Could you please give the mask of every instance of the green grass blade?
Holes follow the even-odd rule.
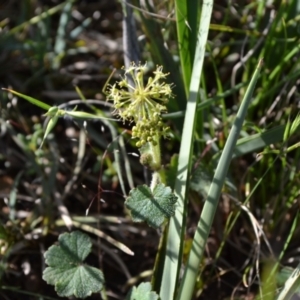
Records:
[[[93,20],[92,18],[88,18],[86,19],[78,26],[71,31],[69,35],[71,39],[76,39],[84,30],[88,28],[92,22]]]
[[[299,222],[299,214],[297,214],[297,215],[294,219],[289,232],[282,249],[276,261],[273,265],[272,270],[270,270],[269,274],[270,276],[274,276],[278,270],[280,266],[280,264],[290,245],[292,238],[293,237]],[[299,286],[298,289],[300,286],[300,284]]]
[[[209,107],[212,105],[216,105],[216,102],[230,96],[239,91],[242,87],[246,86],[246,84],[244,83],[239,83],[232,88],[228,90],[223,93],[216,95],[213,97],[206,100],[200,102],[197,106],[197,111],[199,111]],[[177,112],[169,113],[162,115],[162,119],[166,119],[183,118],[185,115],[185,111],[175,111]]]
[[[52,66],[55,70],[59,68],[61,59],[66,49],[66,41],[67,27],[71,16],[72,4],[73,1],[69,1],[64,7],[61,14],[58,28],[54,46],[54,52],[57,57],[52,61],[53,65]]]
[[[18,25],[10,30],[8,34],[8,35],[12,35],[17,33],[21,31],[29,25],[31,25],[36,24],[42,20],[47,18],[52,15],[57,13],[58,12],[63,9],[67,2],[67,1],[64,2],[44,12],[19,25]],[[77,0],[69,0],[68,2],[74,3]]]
[[[16,210],[17,196],[17,192],[20,181],[24,173],[23,171],[22,171],[17,174],[17,175],[12,186],[9,197],[9,204],[8,202],[9,208],[9,216],[10,220],[15,221],[16,215]]]
[[[283,136],[285,128],[285,125],[280,125],[265,131],[261,133],[254,134],[248,137],[245,137],[238,140],[236,146],[234,150],[233,157],[237,157],[250,153],[252,153],[260,149],[262,149],[271,145],[272,144],[278,143],[283,141]]]
[[[66,30],[68,23],[70,19],[71,14],[72,4],[71,2],[68,2],[64,7],[61,14],[59,24],[55,41],[54,50],[55,54],[59,54],[64,51],[65,51],[66,45]]]
[[[232,157],[234,149],[242,127],[252,96],[255,86],[262,65],[262,61],[261,59],[253,76],[239,110],[237,114],[236,119],[230,132],[228,139],[226,143],[209,190],[208,196],[203,208],[199,222],[196,231],[192,245],[187,264],[179,291],[176,300],[190,300],[192,297],[200,263],[203,256],[206,243],[212,224],[221,192]]]
[[[54,116],[52,117],[51,117],[47,124],[44,134],[43,139],[40,145],[40,147],[41,149],[43,145],[45,141],[45,140],[55,126],[56,125],[59,118],[58,116]]]
[[[3,88],[1,89],[9,92],[26,100],[33,104],[46,110],[48,110],[52,107],[51,106],[41,101],[34,98],[20,93],[10,89]]]
[[[119,135],[119,139],[118,139],[121,152],[124,162],[124,166],[126,174],[126,178],[128,182],[130,189],[133,189],[134,187],[134,181],[132,173],[132,169],[130,163],[127,151],[125,145],[125,143],[123,135],[121,135],[123,134]],[[121,168],[119,166],[120,171],[118,171],[119,177],[120,178],[122,178]],[[124,189],[125,191],[125,188]],[[125,196],[125,193],[124,194]]]
[[[294,271],[285,283],[283,290],[280,293],[277,298],[277,300],[286,300],[291,299],[291,298],[299,287],[300,285],[300,264],[298,264],[298,265]]]
[[[209,27],[212,9],[212,4],[203,4],[200,24],[198,34],[198,41],[196,49],[189,91],[189,95],[185,117],[180,151],[178,164],[177,175],[175,186],[175,194],[178,198],[177,207],[175,214],[175,216],[170,219],[168,236],[164,269],[160,294],[162,300],[169,300],[174,299],[174,295],[178,279],[181,264],[182,252],[185,230],[186,198],[187,187],[193,149],[194,128],[196,119],[197,103],[201,76]]]
[[[200,12],[199,5],[200,7],[200,2],[189,3],[188,1],[176,0],[175,3],[176,20],[179,51],[181,66],[185,90],[185,91],[188,96],[192,71],[193,61],[196,47],[197,39],[197,31],[198,21]]]
[[[269,80],[271,81],[272,80],[281,72],[282,72],[283,67],[286,63],[291,61],[293,57],[294,56],[299,53],[299,45],[297,45],[282,59],[271,73],[269,76]]]

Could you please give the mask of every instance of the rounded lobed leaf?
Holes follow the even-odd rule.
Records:
[[[43,278],[47,283],[55,286],[55,289],[59,296],[68,297],[74,295],[79,298],[85,298],[93,293],[97,293],[103,288],[104,280],[103,272],[97,269],[84,264],[83,261],[87,256],[90,253],[92,244],[88,236],[78,231],[70,233],[65,233],[59,236],[59,245],[51,246],[45,254],[46,263],[50,266],[43,271]]]
[[[175,212],[175,205],[177,198],[172,192],[171,188],[164,185],[160,183],[156,185],[153,191],[146,185],[141,185],[134,189],[130,191],[129,195],[125,202],[126,207],[130,210],[132,218],[134,222],[141,222],[146,221],[151,227],[157,228],[162,225],[166,218],[170,218]]]
[[[158,295],[155,292],[151,291],[151,284],[148,282],[144,283],[142,283],[137,287],[134,286],[129,292],[126,297],[126,300],[158,300],[160,299]]]
[[[52,267],[61,267],[67,265],[75,265],[82,262],[87,256],[90,253],[92,244],[89,237],[79,231],[73,231],[75,232],[61,234],[59,237],[59,246],[55,245],[51,246],[45,254],[46,264]]]

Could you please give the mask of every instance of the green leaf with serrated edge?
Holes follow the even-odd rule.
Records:
[[[135,222],[141,222],[146,221],[151,227],[157,228],[162,225],[166,218],[170,218],[174,214],[175,210],[175,205],[177,198],[172,192],[171,188],[164,185],[160,183],[156,185],[153,191],[146,185],[141,185],[134,189],[130,191],[129,195],[125,202],[126,207],[130,210],[132,219]]]
[[[134,286],[129,292],[127,295],[125,300],[158,300],[160,299],[158,295],[155,292],[151,291],[151,284],[148,282],[144,283],[142,283],[137,287]]]
[[[84,264],[83,261],[87,256],[90,253],[92,244],[88,236],[78,231],[75,231],[70,234],[66,233],[59,236],[59,245],[52,245],[45,254],[45,262],[50,266],[46,268],[43,273],[43,278],[47,283],[55,286],[55,289],[59,296],[64,297],[69,297],[73,295],[79,298],[85,298],[89,296],[93,293],[97,293],[103,288],[104,280],[103,273],[98,269]]]

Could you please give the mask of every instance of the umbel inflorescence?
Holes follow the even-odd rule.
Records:
[[[173,97],[171,88],[172,86],[164,81],[168,74],[162,72],[162,67],[159,65],[153,73],[155,77],[149,77],[145,86],[144,81],[144,76],[146,69],[146,65],[135,65],[133,62],[128,69],[125,69],[125,75],[122,80],[117,82],[113,85],[109,85],[107,99],[114,101],[115,112],[121,117],[123,121],[134,121],[135,125],[132,129],[132,137],[138,139],[136,146],[140,147],[149,142],[156,144],[161,136],[166,137],[170,127],[165,126],[160,115],[167,111],[166,104],[168,103],[169,99]],[[132,79],[132,84],[129,83],[128,77]]]

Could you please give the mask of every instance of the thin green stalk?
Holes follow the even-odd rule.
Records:
[[[216,254],[216,260],[220,257],[225,245],[225,242],[227,238],[231,232],[239,217],[241,212],[241,210],[234,215],[234,217],[232,221],[231,220],[232,212],[229,216],[227,223],[225,227],[225,231],[224,235],[223,240]],[[243,203],[243,206],[247,206],[250,200],[253,196],[255,192],[262,183],[266,178],[268,173],[272,170],[272,168],[275,164],[279,158],[279,156],[277,156],[272,162],[271,164],[258,180],[255,185],[251,190],[251,191]]]
[[[74,0],[70,0],[62,3],[42,13],[19,25],[18,25],[10,30],[7,35],[12,35],[17,33],[25,28],[26,26],[35,24],[48,17],[58,12],[64,8],[67,3],[73,3],[76,1]]]
[[[165,256],[167,236],[168,227],[166,226],[162,229],[162,233],[159,244],[155,261],[153,269],[153,273],[151,281],[152,289],[158,293],[159,293],[161,281],[162,281],[163,271]],[[151,185],[150,186],[152,192],[158,183],[166,183],[165,173],[161,165],[161,151],[159,138],[157,135],[157,141],[156,145],[152,143],[149,143],[150,152],[153,158],[152,165],[156,166],[155,170],[152,175]]]
[[[261,59],[253,76],[245,95],[235,121],[231,130],[223,151],[212,182],[209,191],[207,199],[204,205],[196,231],[187,263],[178,294],[176,300],[188,300],[192,298],[195,284],[197,277],[200,264],[203,256],[206,243],[218,204],[220,195],[232,157],[234,148],[240,133],[254,89],[262,65],[262,61]]]
[[[277,260],[272,269],[271,271],[270,269],[270,276],[274,276],[279,267],[283,257],[284,256],[293,236],[295,231],[298,224],[299,218],[299,212],[295,217],[292,224],[291,228],[287,237],[284,244],[282,251],[281,251]]]

